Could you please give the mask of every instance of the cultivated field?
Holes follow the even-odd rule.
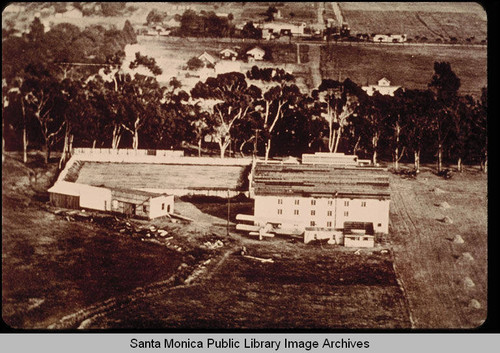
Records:
[[[480,97],[482,87],[487,86],[487,49],[483,47],[451,46],[429,46],[390,45],[376,44],[367,45],[359,44],[333,44],[322,47],[320,70],[323,78],[339,79],[339,72],[342,80],[348,77],[359,85],[374,84],[382,77],[386,77],[390,80],[392,85],[402,86],[411,89],[426,89],[428,84],[431,80],[434,72],[434,61],[449,61],[452,69],[461,80],[460,93],[465,94],[471,94]]]
[[[426,37],[428,41],[450,42],[451,38],[456,38],[457,41],[465,42],[467,38],[471,38],[471,42],[478,43],[486,39],[487,33],[486,12],[479,4],[475,3],[368,3],[347,3],[340,3],[342,12],[351,29],[352,33],[385,34],[389,33],[396,34],[405,34],[413,41]]]
[[[429,171],[425,171],[415,180],[408,180],[395,176],[391,176],[391,189],[390,240],[394,249],[396,267],[399,278],[403,281],[409,301],[415,328],[476,328],[486,319],[487,309],[487,176],[479,171],[470,171],[463,174],[455,173],[452,179],[446,180],[436,176]],[[452,223],[439,221],[446,216],[450,218]]]
[[[96,319],[90,327],[115,328],[121,327],[140,328],[158,328],[246,329],[307,328],[398,328],[410,326],[403,296],[394,275],[390,255],[364,253],[360,255],[334,250],[329,247],[312,246],[284,239],[275,239],[263,242],[240,239],[251,255],[266,258],[273,258],[275,263],[262,263],[257,260],[243,257],[236,251],[228,253],[225,259],[205,277],[189,286],[181,286],[161,295],[148,298]]]

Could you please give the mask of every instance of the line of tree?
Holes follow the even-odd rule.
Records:
[[[104,70],[92,73],[61,70],[61,64],[47,56],[41,61],[27,60],[27,64],[13,70],[12,59],[4,69],[3,90],[4,139],[9,149],[20,147],[26,152],[28,143],[44,147],[47,162],[54,148],[62,150],[61,167],[73,146],[120,148],[155,148],[159,149],[182,148],[188,144],[196,145],[200,156],[204,141],[211,140],[205,147],[218,149],[221,158],[237,153],[241,155],[256,153],[266,159],[278,156],[299,156],[303,153],[319,151],[354,153],[363,158],[370,158],[375,165],[381,159],[392,161],[397,170],[401,161],[412,162],[418,172],[421,162],[435,161],[439,171],[445,162],[454,162],[461,171],[464,163],[480,164],[485,171],[487,164],[487,92],[485,87],[480,98],[459,94],[460,81],[447,62],[435,62],[433,75],[426,90],[399,89],[393,96],[369,95],[351,80],[338,81],[326,79],[310,95],[300,91],[293,76],[279,69],[260,69],[255,66],[245,74],[233,72],[211,77],[199,83],[189,92],[183,91],[180,82],[173,78],[167,86],[161,86],[155,78],[162,72],[153,59],[138,53],[130,65],[132,69],[140,66],[148,69],[149,75],[130,75],[123,70],[123,52],[107,57]],[[22,45],[33,46],[47,35],[33,31],[30,40]]]

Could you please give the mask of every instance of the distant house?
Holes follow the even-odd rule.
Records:
[[[362,86],[362,89],[367,92],[368,95],[371,96],[376,92],[378,92],[383,95],[386,95],[393,96],[395,91],[401,87],[399,86],[392,86],[391,87],[390,82],[387,78],[384,77],[378,81],[377,85],[374,85]]]
[[[233,61],[237,59],[238,53],[235,51],[231,49],[226,48],[226,49],[221,50],[219,53],[220,58],[224,60],[233,60]]]
[[[259,47],[254,47],[254,48],[246,52],[247,57],[249,61],[262,61],[264,57],[266,51]]]
[[[181,25],[180,21],[175,20],[175,19],[173,16],[170,20],[166,21],[163,22],[163,25],[167,28],[179,28]]]
[[[389,43],[399,43],[406,42],[407,38],[406,34],[399,34],[395,35],[387,34],[375,34],[372,38],[373,43],[374,42]]]
[[[262,38],[268,40],[274,37],[285,36],[295,36],[300,37],[304,36],[304,30],[306,27],[306,23],[295,24],[284,22],[268,22],[270,23],[265,23],[259,26],[262,30]]]
[[[205,51],[200,55],[197,57],[206,65],[210,65],[214,66],[217,61],[216,58],[212,55]]]

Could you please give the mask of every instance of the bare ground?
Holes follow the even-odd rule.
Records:
[[[398,276],[404,284],[416,328],[472,328],[480,326],[486,318],[487,308],[487,209],[486,176],[482,173],[471,171],[461,174],[457,172],[451,180],[445,180],[428,171],[418,176],[416,180],[401,179],[397,176],[391,176],[391,193],[390,238],[393,245]],[[472,288],[466,285],[464,279],[469,276],[476,285]],[[452,241],[457,233],[465,240],[463,244]],[[447,202],[451,208],[444,210],[437,206],[442,202]],[[471,306],[471,300],[477,300],[481,307],[475,308]],[[451,224],[439,220],[447,216],[452,220]]]

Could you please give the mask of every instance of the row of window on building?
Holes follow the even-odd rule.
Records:
[[[349,207],[350,202],[347,200],[344,201],[344,206],[347,207]],[[316,205],[316,200],[314,199],[313,198],[310,202],[312,206]],[[297,199],[293,201],[295,205],[299,205],[300,204],[300,200]],[[332,206],[333,204],[333,200],[328,200],[327,204],[329,205],[327,206]],[[361,207],[366,207],[366,201],[361,201]],[[278,199],[277,201],[279,205],[283,204],[283,199]]]

